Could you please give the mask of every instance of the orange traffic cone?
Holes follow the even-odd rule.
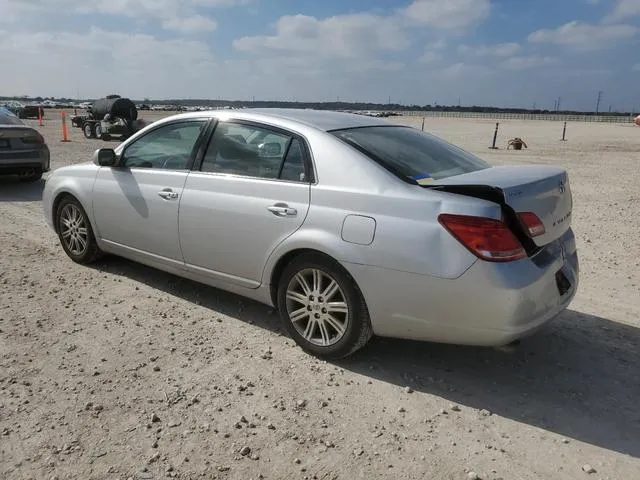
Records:
[[[60,141],[64,142],[68,142],[70,141],[68,137],[68,131],[66,119],[66,112],[61,112],[62,126],[62,133],[63,139]]]

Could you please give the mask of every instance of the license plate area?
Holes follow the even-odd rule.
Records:
[[[7,139],[0,139],[0,148],[10,148],[10,141]]]
[[[556,283],[560,296],[564,296],[566,294],[570,291],[572,286],[570,281],[565,274],[562,269],[556,272],[555,277]]]

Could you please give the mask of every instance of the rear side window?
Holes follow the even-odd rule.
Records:
[[[216,127],[202,162],[201,171],[206,172],[301,182],[308,182],[308,177],[306,170],[304,151],[300,140],[292,135],[260,126],[227,121],[219,123]]]
[[[382,127],[366,127],[332,131],[332,134],[359,150],[391,171],[406,180],[415,181],[422,184],[431,179],[436,180],[488,168],[489,164],[470,153],[434,136],[409,127],[399,126],[384,126]]]
[[[282,166],[279,178],[283,180],[303,182],[307,180],[305,169],[304,151],[301,143],[299,139],[296,138],[292,140]]]

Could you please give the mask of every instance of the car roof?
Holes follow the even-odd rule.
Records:
[[[326,110],[300,109],[268,108],[261,109],[246,109],[242,112],[253,113],[268,116],[272,118],[277,118],[284,119],[320,129],[326,131],[371,126],[389,125],[389,122],[376,118],[358,114]]]
[[[368,116],[350,113],[326,110],[273,108],[252,108],[250,109],[222,110],[213,110],[205,112],[191,112],[164,118],[165,121],[175,118],[190,118],[208,115],[224,120],[231,119],[253,120],[259,122],[275,124],[304,126],[326,131],[373,126],[385,126],[396,125],[382,119]]]

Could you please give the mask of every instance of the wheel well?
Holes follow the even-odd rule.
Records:
[[[54,229],[56,233],[60,233],[58,231],[58,226],[56,220],[55,222],[55,217],[58,207],[58,206],[63,199],[68,197],[77,200],[73,195],[67,192],[63,192],[59,194],[58,194],[53,203],[52,210],[52,214]]]
[[[314,249],[296,249],[288,252],[279,259],[272,271],[270,281],[270,291],[271,299],[274,305],[277,309],[278,302],[277,297],[278,285],[283,272],[287,265],[297,257],[306,253],[316,253],[326,255],[325,253]]]

